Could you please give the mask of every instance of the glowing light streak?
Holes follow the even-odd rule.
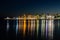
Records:
[[[39,15],[36,15],[35,17],[36,19],[35,20],[36,24],[35,22],[35,28],[37,29],[35,29],[37,32],[37,36],[38,38],[39,26]]]
[[[28,34],[31,34],[29,33],[31,29],[31,21],[32,20],[28,19]]]
[[[24,18],[24,24],[23,31],[23,35],[25,35],[26,29],[26,15]]]
[[[46,20],[46,39],[48,35],[48,20]]]
[[[33,29],[32,27],[33,34],[34,36],[35,28],[35,20],[33,20]]]
[[[49,31],[48,35],[50,40],[52,37],[52,27],[51,20],[49,20],[49,25],[48,23],[49,27],[48,25],[48,33]]]
[[[32,19],[31,22],[31,36],[33,31],[34,27],[33,29],[34,25],[33,27],[34,24]]]
[[[51,25],[52,23],[52,40],[53,38],[54,34],[53,36],[54,26],[54,21],[53,19]]]
[[[44,36],[45,30],[45,20],[42,20],[41,23],[41,36]]]
[[[53,35],[54,27],[53,20],[50,19],[49,22],[49,31],[48,35],[50,39],[53,39]],[[49,17],[52,18],[54,16]]]
[[[35,20],[31,20],[31,36],[33,34],[34,36],[35,26]]]
[[[53,16],[47,16],[48,19],[49,17],[48,24],[48,34],[49,40],[53,39],[53,33],[54,27],[53,20],[50,20],[55,17]]]
[[[30,34],[31,30],[31,19],[28,19],[28,34]],[[28,17],[29,18],[31,18],[30,14]]]
[[[7,33],[9,29],[9,20],[7,20]]]
[[[23,21],[24,20],[20,19],[18,21],[18,29],[20,33],[23,27]],[[19,18],[20,18],[20,17],[19,16]]]
[[[39,20],[37,18],[36,22],[37,20],[37,35],[38,37],[39,26]]]
[[[16,21],[16,36],[18,32],[18,18]]]

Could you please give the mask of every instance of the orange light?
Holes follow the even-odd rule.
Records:
[[[28,19],[28,34],[31,30],[31,19]],[[28,15],[28,18],[31,18],[31,15]]]
[[[25,36],[26,26],[26,16],[24,14],[24,22],[23,33]]]

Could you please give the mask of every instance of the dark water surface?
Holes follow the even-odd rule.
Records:
[[[34,35],[30,35],[30,31],[29,34],[27,29],[26,28],[26,33],[24,37],[23,32],[24,31],[19,32],[18,30],[16,35],[16,25],[15,27],[16,23],[16,20],[9,20],[9,28],[8,32],[6,27],[7,23],[7,20],[5,20],[2,18],[4,17],[0,18],[0,39],[5,40],[6,39],[7,40],[50,40],[48,38],[46,39],[46,35],[45,34],[42,38],[41,35],[41,22],[39,22],[39,32],[37,37],[36,32],[36,31],[35,29]],[[58,26],[58,20],[54,20],[54,31],[53,36],[54,34],[53,39],[54,40],[59,40],[60,38],[60,19],[59,22],[59,29]],[[39,21],[41,21],[40,19]],[[28,26],[28,23],[27,24]],[[28,27],[27,26],[27,28],[28,28]]]

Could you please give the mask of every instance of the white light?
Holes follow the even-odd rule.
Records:
[[[9,29],[9,20],[7,20],[7,32]]]

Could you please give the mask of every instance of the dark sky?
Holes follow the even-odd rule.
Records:
[[[60,1],[58,0],[1,0],[0,3],[0,15],[3,16],[18,16],[22,14],[27,13],[27,14],[30,13],[34,13],[32,14],[36,13],[40,13],[38,14],[43,13],[56,13],[56,12],[60,13]]]

